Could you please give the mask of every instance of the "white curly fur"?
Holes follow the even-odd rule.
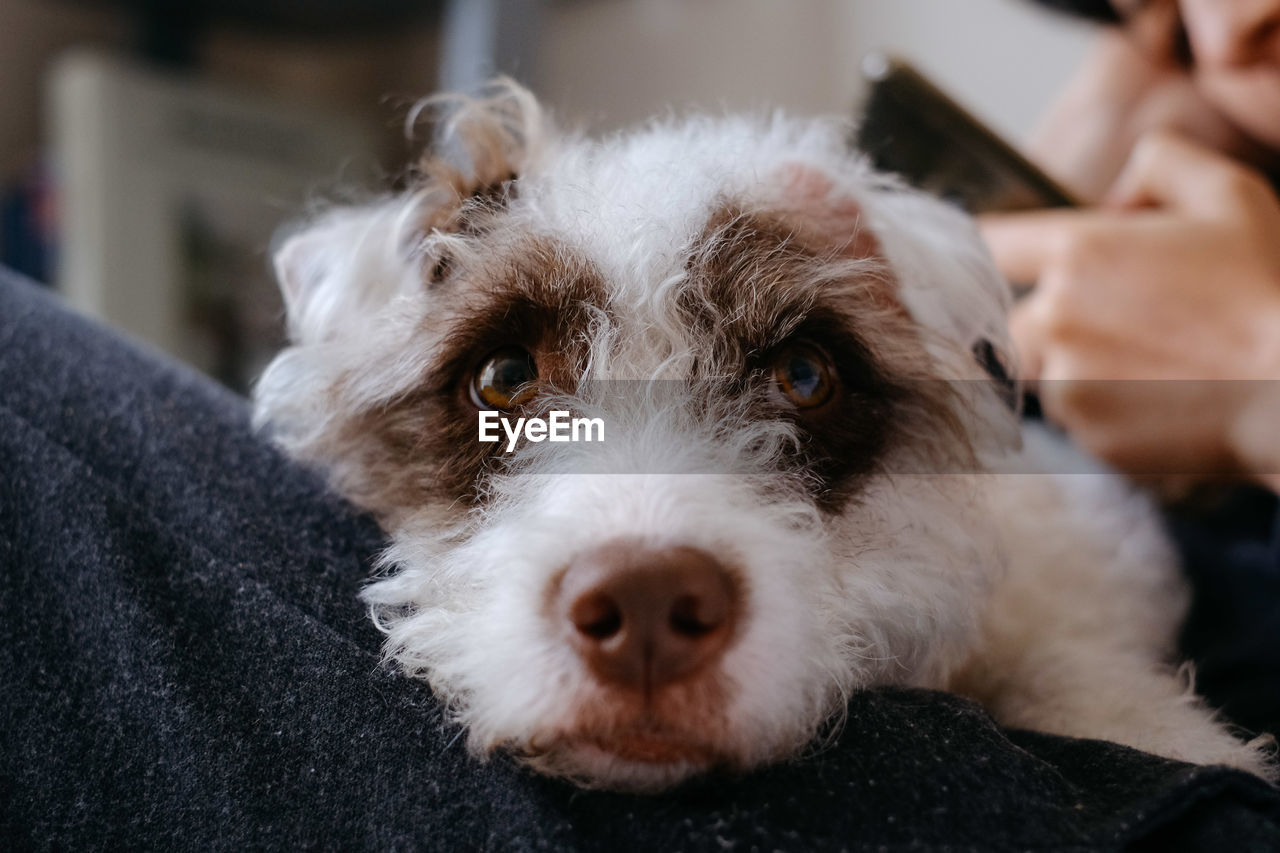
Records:
[[[812,740],[852,691],[888,683],[965,691],[1005,723],[1073,735],[1107,738],[1172,757],[1268,773],[1260,745],[1241,743],[1190,693],[1169,660],[1187,596],[1151,505],[1111,475],[1036,434],[1021,448],[1017,421],[971,358],[977,340],[1007,351],[1006,290],[966,217],[875,173],[846,150],[844,125],[775,116],[671,119],[599,142],[553,131],[528,93],[507,85],[486,101],[460,103],[446,149],[468,151],[469,164],[426,163],[422,181],[404,193],[330,211],[293,236],[276,256],[293,340],[258,383],[257,414],[287,451],[328,470],[337,488],[379,513],[391,536],[383,573],[363,592],[393,659],[410,674],[426,679],[467,730],[476,753],[509,748],[542,769],[604,786],[653,789],[706,769],[706,761],[628,761],[573,738],[578,711],[608,697],[539,606],[549,583],[575,554],[611,538],[696,546],[721,556],[741,572],[747,600],[745,626],[717,668],[726,684],[716,726],[688,728],[723,766],[745,767],[794,754]],[[821,202],[851,200],[879,246],[879,258],[850,259],[835,245],[794,286],[856,297],[874,281],[889,281],[916,325],[910,340],[882,340],[885,360],[916,363],[929,379],[944,382],[963,436],[904,424],[889,454],[837,514],[820,508],[809,481],[779,463],[799,437],[790,422],[754,420],[741,401],[720,400],[714,419],[696,413],[713,387],[675,384],[711,356],[674,305],[684,286],[690,248],[724,199],[766,211],[786,197],[777,175],[794,168],[821,177]],[[612,308],[592,316],[582,379],[636,382],[629,394],[576,388],[565,405],[608,414],[611,433],[600,445],[526,445],[474,484],[481,500],[382,504],[366,458],[338,440],[358,416],[374,417],[414,390],[441,352],[442,303],[426,273],[445,253],[465,268],[502,253],[498,231],[469,236],[450,224],[478,203],[468,193],[514,172],[518,191],[502,205],[503,234],[543,235],[599,272]],[[964,444],[982,464],[947,467]]]

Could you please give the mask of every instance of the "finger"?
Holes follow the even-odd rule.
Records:
[[[1009,214],[987,214],[978,218],[980,230],[1000,270],[1009,281],[1015,284],[1033,284],[1039,279],[1045,268],[1058,254],[1069,231],[1091,215],[1084,211],[1047,210],[1027,213]]]
[[[1043,304],[1044,300],[1036,295],[1032,295],[1014,307],[1010,315],[1010,332],[1016,358],[1018,376],[1025,382],[1033,386],[1043,374],[1043,358],[1046,341]]]
[[[1202,147],[1167,130],[1148,132],[1135,146],[1126,165],[1107,196],[1107,206],[1128,208],[1154,206],[1174,208],[1189,213],[1218,213],[1238,206],[1242,186],[1261,180],[1255,173],[1223,154]]]

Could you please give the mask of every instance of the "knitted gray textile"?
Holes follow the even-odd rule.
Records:
[[[379,665],[380,638],[356,597],[382,539],[375,525],[326,492],[318,477],[291,464],[248,428],[246,401],[65,311],[45,292],[10,275],[0,280],[0,849],[242,849],[979,850],[1280,850],[1280,804],[1273,789],[1249,776],[1221,768],[1194,768],[1104,743],[1001,730],[975,705],[945,694],[883,689],[854,696],[835,745],[796,761],[739,778],[711,778],[654,798],[585,791],[527,773],[503,758],[476,762],[423,685]]]

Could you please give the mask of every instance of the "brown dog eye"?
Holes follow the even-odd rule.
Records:
[[[510,347],[496,351],[485,359],[476,373],[472,386],[472,398],[476,405],[485,409],[511,409],[525,402],[533,396],[538,375],[534,358],[528,351],[517,347]]]
[[[790,402],[800,408],[812,408],[820,406],[829,400],[835,387],[834,368],[827,356],[812,346],[797,344],[788,347],[780,352],[773,363],[773,374],[778,387]]]

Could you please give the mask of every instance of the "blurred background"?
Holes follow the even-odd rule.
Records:
[[[1089,27],[1049,16],[1018,0],[330,0],[0,0],[0,261],[58,290],[76,307],[197,366],[237,390],[244,390],[279,344],[281,307],[268,267],[271,240],[278,227],[324,201],[389,187],[421,145],[405,138],[404,115],[417,97],[438,90],[469,90],[498,70],[532,87],[563,123],[598,131],[624,126],[674,106],[741,109],[778,106],[799,114],[856,114],[862,93],[861,60],[868,52],[884,48],[909,58],[990,126],[1015,143],[1028,137],[1041,110],[1088,49]]]

